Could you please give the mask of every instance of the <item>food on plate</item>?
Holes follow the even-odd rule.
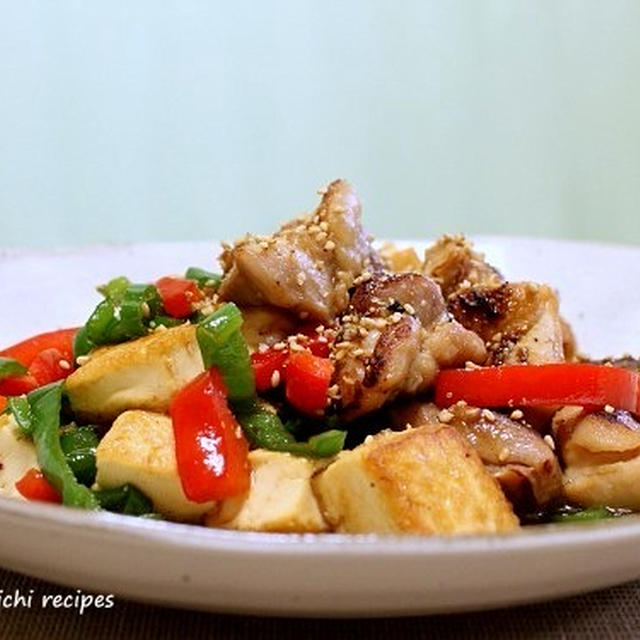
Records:
[[[362,225],[360,201],[349,183],[339,179],[327,187],[316,210],[268,236],[248,236],[223,248],[220,273],[190,266],[183,275],[160,274],[154,283],[132,283],[124,274],[97,288],[104,298],[79,327],[56,330],[27,339],[0,352],[0,495],[94,511],[107,510],[139,517],[165,519],[230,530],[295,533],[325,532],[436,535],[509,532],[530,523],[602,519],[640,510],[640,381],[637,362],[630,357],[596,363],[581,355],[551,283],[510,282],[461,236],[440,237],[421,258],[412,247],[375,246]]]

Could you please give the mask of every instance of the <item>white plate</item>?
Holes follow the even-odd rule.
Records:
[[[129,518],[104,513],[90,514],[52,506],[0,500],[0,564],[8,568],[71,586],[153,602],[220,611],[298,615],[369,616],[400,615],[477,609],[551,598],[623,582],[640,577],[640,516],[591,525],[533,527],[511,535],[438,538],[314,535],[247,534]],[[529,279],[549,282],[560,291],[563,312],[573,325],[581,348],[594,356],[640,351],[640,249],[531,239],[479,238],[478,245],[511,280]],[[215,251],[209,243],[145,245],[47,253],[11,251],[0,254],[0,289],[4,303],[0,311],[0,342],[4,345],[40,331],[81,324],[98,298],[92,287],[118,274],[150,280],[169,272],[182,272],[187,265],[212,266]]]

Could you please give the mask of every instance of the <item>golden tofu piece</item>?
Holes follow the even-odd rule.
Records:
[[[38,468],[35,446],[29,439],[23,436],[13,416],[6,414],[0,416],[0,496],[24,499],[15,487],[15,483],[23,477],[27,471],[33,468]]]
[[[221,501],[213,512],[207,516],[206,522],[208,526],[240,530],[271,532],[320,532],[328,530],[328,526],[323,517],[311,487],[311,477],[323,463],[285,453],[258,449],[248,454],[252,471],[250,491],[244,496]]]
[[[100,348],[90,355],[89,360],[68,377],[66,385],[72,407],[80,418],[88,421],[109,422],[125,410],[138,409],[159,412],[167,411],[174,394],[204,370],[195,334],[196,325],[181,325],[132,341],[109,347]]]
[[[96,482],[102,488],[113,488],[129,483],[137,487],[151,499],[156,511],[170,519],[185,521],[195,520],[213,508],[215,502],[197,503],[188,500],[183,491],[178,472],[175,451],[175,443],[171,419],[166,415],[136,410],[132,410],[121,414],[101,441],[96,452],[97,475]]]
[[[330,466],[312,481],[326,518],[337,531],[351,533],[460,534],[511,531],[519,526],[518,520],[496,481],[487,472],[477,454],[463,436],[454,428],[442,425],[426,425],[401,432],[382,432],[351,451],[342,452]]]

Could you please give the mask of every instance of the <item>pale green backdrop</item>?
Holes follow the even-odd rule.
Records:
[[[133,240],[194,239],[235,236],[248,229],[266,231],[290,215],[312,207],[318,186],[339,175],[351,179],[360,191],[371,231],[388,236],[432,235],[444,231],[532,234],[640,243],[640,1],[523,1],[512,0],[259,2],[131,1],[0,1],[0,245],[64,245]]]

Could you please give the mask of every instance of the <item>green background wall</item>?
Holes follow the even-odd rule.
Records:
[[[191,1],[50,2],[0,1],[0,246],[41,246],[166,239],[186,240],[236,236],[247,230],[267,231],[291,215],[313,207],[317,187],[339,175],[354,181],[363,198],[368,226],[377,236],[431,236],[443,231],[545,235],[640,243],[640,1],[591,1],[450,0],[446,1],[199,2]]]

